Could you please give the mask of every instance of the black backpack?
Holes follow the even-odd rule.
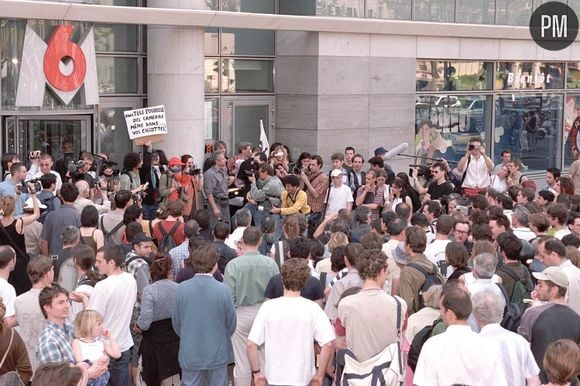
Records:
[[[512,295],[510,301],[516,304],[519,308],[522,314],[526,310],[528,306],[523,299],[531,299],[531,292],[534,287],[528,270],[524,265],[524,278],[520,278],[510,267],[506,265],[502,265],[497,269],[505,273],[509,276],[514,280],[514,287]]]
[[[180,222],[176,222],[171,229],[167,234],[160,221],[157,225],[162,235],[161,241],[159,242],[158,251],[168,252],[172,249],[176,247],[177,245],[173,236],[177,229],[181,223]]]
[[[431,271],[427,271],[425,268],[418,264],[414,263],[409,263],[407,266],[415,269],[421,272],[425,276],[425,280],[419,291],[420,309],[424,308],[425,304],[424,302],[423,295],[431,286],[436,285],[443,285],[443,278],[439,275],[439,271],[436,265],[431,263],[432,265]]]
[[[412,341],[410,349],[408,354],[407,363],[414,372],[418,363],[418,359],[423,346],[428,339],[432,336],[434,328],[439,324],[444,322],[439,318],[434,321],[432,325],[426,326],[417,333],[414,337]]]
[[[497,285],[500,289],[506,303],[502,320],[500,324],[503,328],[516,333],[519,326],[521,321],[522,313],[520,309],[516,303],[511,302],[505,289],[501,284],[497,283]]]

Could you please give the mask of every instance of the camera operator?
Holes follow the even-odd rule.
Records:
[[[96,182],[96,174],[92,171],[91,171],[94,164],[94,160],[93,156],[90,152],[84,151],[81,152],[79,161],[76,162],[72,161],[67,165],[66,181],[74,183],[80,180],[85,180],[91,187],[95,186]]]
[[[106,190],[102,189],[98,183],[95,188],[91,189],[88,184],[85,180],[80,180],[75,183],[75,185],[79,191],[79,194],[74,204],[75,209],[77,210],[80,215],[85,207],[91,205],[96,207],[100,215],[109,212],[111,208],[111,204],[108,198]],[[102,204],[98,204],[95,202],[99,197],[102,201]]]
[[[243,182],[243,187],[241,188],[240,195],[245,198],[247,194],[251,188],[251,182],[248,177],[257,177],[259,170],[260,166],[267,163],[267,155],[262,152],[260,148],[255,148],[254,151],[253,156],[244,161],[240,166],[237,177],[237,179]]]
[[[160,204],[160,208],[166,208],[168,202],[179,199],[185,202],[187,198],[184,190],[182,189],[180,181],[182,173],[182,167],[185,165],[179,157],[173,157],[169,160],[168,165],[169,169],[162,174],[159,185],[159,192],[162,199]]]
[[[415,189],[420,195],[424,195],[422,201],[424,203],[430,200],[438,200],[443,196],[453,193],[454,187],[447,177],[447,173],[449,169],[447,162],[444,160],[435,162],[431,165],[430,170],[432,177],[431,181],[429,184],[428,189],[421,185],[418,178],[418,168],[414,168],[412,173],[413,185]]]
[[[281,202],[281,195],[284,188],[280,179],[275,174],[273,167],[267,163],[260,166],[258,174],[259,180],[252,176],[247,178],[251,181],[251,187],[250,192],[246,195],[247,203],[244,207],[249,210],[254,221],[255,226],[260,227],[263,216],[268,215],[273,206],[279,207]]]
[[[26,181],[36,179],[38,179],[44,175],[51,173],[56,176],[56,192],[58,192],[62,185],[62,180],[60,174],[52,169],[53,167],[53,160],[50,154],[44,154],[40,155],[40,151],[34,151],[29,153],[30,167],[27,174]]]
[[[0,197],[11,196],[15,196],[16,200],[14,214],[15,219],[22,216],[24,203],[28,199],[28,195],[23,191],[28,189],[22,189],[22,184],[27,176],[27,170],[24,164],[16,162],[11,165],[10,170],[10,178],[0,183]]]
[[[185,221],[192,219],[192,215],[197,209],[201,209],[203,199],[201,194],[200,194],[203,188],[203,177],[201,169],[194,164],[194,160],[192,156],[188,154],[184,154],[181,158],[182,163],[184,163],[180,180],[180,184],[185,193],[186,199],[183,214]]]
[[[153,151],[152,143],[149,139],[143,146],[143,163],[139,171],[141,182],[148,183],[148,186],[142,201],[143,217],[146,220],[153,220],[162,198],[159,191],[161,173],[164,171],[160,169],[160,159],[159,154],[155,151]]]
[[[485,154],[485,149],[483,145],[483,139],[480,137],[471,137],[468,143],[465,156],[458,162],[457,170],[463,174],[461,186],[464,194],[468,197],[473,197],[488,188],[490,184],[490,173],[493,171],[494,165],[493,161]]]

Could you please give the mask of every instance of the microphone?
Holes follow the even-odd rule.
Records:
[[[408,148],[409,147],[408,143],[404,142],[392,149],[388,151],[388,152],[384,154],[383,159],[388,159],[392,158],[400,153],[405,152]]]

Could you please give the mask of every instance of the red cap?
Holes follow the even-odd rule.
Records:
[[[178,165],[183,166],[185,165],[181,160],[179,157],[173,157],[168,161],[168,165],[171,166]]]

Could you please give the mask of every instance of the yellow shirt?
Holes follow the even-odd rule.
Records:
[[[307,196],[305,192],[301,190],[299,190],[294,198],[288,195],[288,193],[285,189],[281,194],[281,215],[291,215],[300,212],[307,215],[310,211],[307,201]]]

